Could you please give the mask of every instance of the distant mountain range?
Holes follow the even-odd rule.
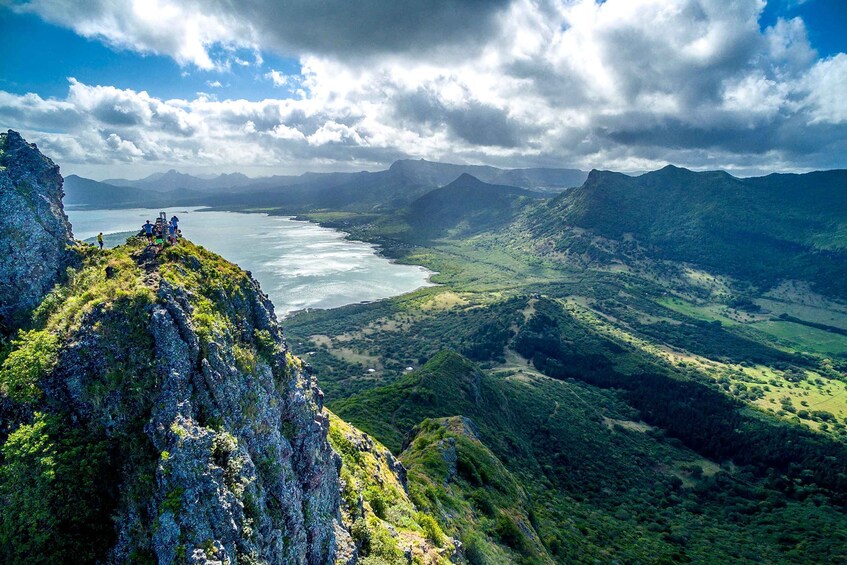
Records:
[[[138,180],[116,179],[97,181],[72,175],[65,179],[66,202],[70,205],[83,205],[98,208],[200,204],[227,207],[283,207],[293,212],[316,208],[336,208],[366,210],[371,208],[392,209],[407,205],[425,193],[448,184],[464,174],[469,174],[486,183],[511,186],[546,194],[556,194],[568,188],[581,185],[588,173],[573,169],[535,168],[525,169],[501,169],[487,166],[459,165],[418,160],[399,160],[385,171],[348,173],[307,173],[297,176],[277,176],[253,179],[237,172],[208,179],[172,171],[157,173]]]
[[[167,192],[180,189],[209,190],[239,188],[256,182],[256,179],[252,179],[241,173],[223,174],[210,178],[205,178],[177,172],[176,170],[172,169],[164,173],[155,173],[144,178],[136,180],[131,180],[118,178],[104,180],[103,183],[115,186],[136,188],[161,192]]]

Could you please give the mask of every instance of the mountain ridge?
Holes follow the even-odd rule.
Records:
[[[847,259],[847,239],[840,235],[847,210],[847,171],[841,170],[807,173],[795,176],[737,178],[723,171],[696,172],[669,166],[637,177],[605,171],[592,171],[583,185],[539,205],[522,219],[516,229],[526,229],[534,238],[549,239],[556,250],[563,251],[589,240],[573,228],[588,230],[591,234],[617,242],[615,248],[624,250],[626,238],[633,237],[643,248],[641,252],[661,259],[687,262],[763,285],[774,285],[785,279],[807,279],[824,291],[847,297],[847,287],[837,275],[838,261]],[[836,237],[826,239],[826,232]],[[596,242],[588,245],[598,249]]]

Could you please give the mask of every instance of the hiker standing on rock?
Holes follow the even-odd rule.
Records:
[[[151,245],[153,242],[153,230],[154,226],[148,218],[145,224],[141,227],[143,228],[148,241],[148,245]]]
[[[169,235],[168,240],[172,245],[176,243],[176,222],[172,219],[168,224],[167,228]]]
[[[99,245],[100,250],[102,250],[104,245],[103,234],[102,232],[99,232],[97,236],[97,241]]]

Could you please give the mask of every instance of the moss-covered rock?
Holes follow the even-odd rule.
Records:
[[[531,509],[527,496],[520,484],[499,460],[478,438],[473,422],[466,417],[427,419],[414,428],[400,459],[407,468],[410,498],[420,509],[437,518],[436,522],[428,524],[431,537],[438,537],[441,527],[448,534],[461,539],[463,543],[463,555],[471,563],[485,563],[524,562],[547,563],[552,561],[536,532],[530,519]]]
[[[432,564],[450,563],[457,550],[456,541],[444,534],[436,521],[413,504],[407,491],[406,470],[385,446],[329,412],[330,422],[329,441],[336,452],[340,454],[342,462],[340,474],[342,483],[343,519],[350,531],[362,563],[389,563],[408,562]]]

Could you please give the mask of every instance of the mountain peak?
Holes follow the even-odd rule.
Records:
[[[447,187],[468,186],[478,186],[487,184],[469,173],[465,172],[458,177],[453,181],[447,185]]]
[[[67,250],[73,242],[71,228],[62,206],[63,182],[58,166],[40,152],[35,144],[28,143],[14,130],[0,134],[0,209],[4,210],[0,218],[0,232],[8,243],[4,252],[0,254],[0,296],[0,335],[7,335],[27,311],[36,306],[59,279],[72,260],[72,253]]]

